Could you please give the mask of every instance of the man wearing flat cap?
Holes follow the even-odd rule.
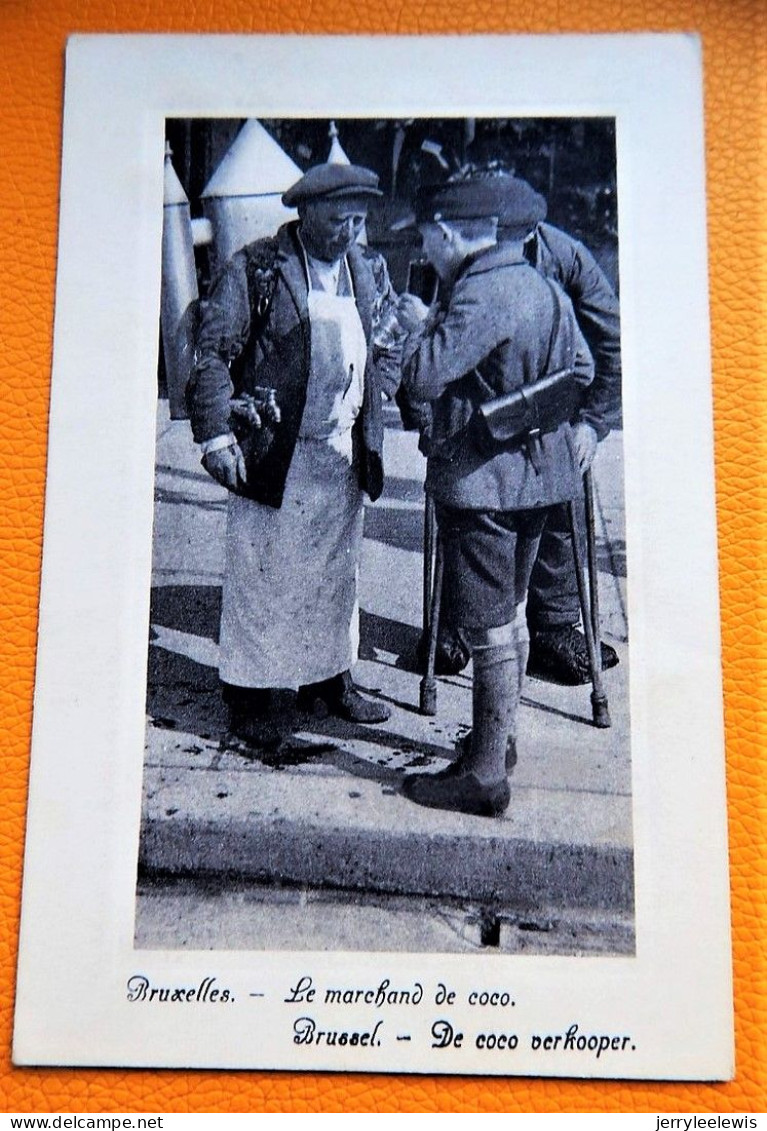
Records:
[[[284,734],[273,710],[273,690],[298,689],[299,708],[369,724],[386,720],[388,708],[359,694],[349,673],[357,654],[357,585],[363,526],[363,491],[374,501],[382,491],[382,390],[387,377],[395,385],[399,375],[376,350],[375,327],[393,313],[396,303],[384,260],[358,243],[371,198],[381,195],[376,174],[366,168],[330,163],[313,167],[282,196],[284,205],[298,208],[298,220],[283,226],[274,238],[256,241],[236,253],[215,284],[203,314],[188,397],[193,432],[208,472],[229,490],[220,640],[220,675],[230,712],[230,733],[235,739],[260,748],[277,748]],[[280,416],[238,443],[232,424],[233,403],[267,388]]]
[[[433,414],[426,487],[434,499],[444,554],[444,596],[473,655],[472,733],[460,744],[457,760],[439,774],[415,774],[404,779],[403,794],[419,804],[488,816],[503,814],[510,800],[507,763],[513,764],[516,713],[525,669],[526,630],[520,613],[547,514],[553,505],[574,498],[582,491],[579,454],[589,441],[586,421],[566,418],[550,421],[548,427],[496,445],[483,443],[476,426],[479,407],[501,396],[537,384],[545,377],[564,373],[574,385],[587,386],[593,379],[593,361],[566,294],[529,264],[524,253],[525,240],[545,213],[545,203],[531,187],[520,180],[506,202],[507,241],[497,244],[498,199],[492,185],[479,178],[446,185],[420,200],[417,218],[424,251],[440,276],[444,293],[441,315],[418,322],[425,312],[414,298],[400,315],[413,331],[404,348],[403,382],[410,397],[432,403]]]

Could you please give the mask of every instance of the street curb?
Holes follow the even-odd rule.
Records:
[[[248,815],[224,821],[148,817],[142,824],[140,870],[146,875],[238,877],[260,883],[293,884],[404,895],[422,895],[464,899],[527,911],[548,907],[631,911],[633,907],[633,854],[630,849],[613,845],[558,844],[497,836],[396,833],[389,829],[359,830]]]

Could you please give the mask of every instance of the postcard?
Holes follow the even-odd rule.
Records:
[[[523,37],[73,36],[67,52],[59,253],[40,629],[14,1044],[15,1064],[726,1080],[734,1070],[708,320],[701,53],[693,35]]]

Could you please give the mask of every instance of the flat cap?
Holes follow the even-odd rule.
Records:
[[[508,235],[522,237],[528,234],[547,216],[547,204],[545,198],[534,190],[527,181],[510,174],[501,173],[488,178],[486,182],[497,195],[498,205],[497,213],[499,225]]]
[[[499,202],[497,194],[488,188],[489,181],[481,179],[466,179],[461,181],[449,182],[436,186],[423,188],[416,203],[415,223],[423,223],[456,220],[477,219],[497,217]]]
[[[300,180],[286,190],[282,197],[282,203],[287,207],[294,207],[301,203],[315,200],[336,198],[348,196],[367,196],[376,197],[384,195],[378,187],[379,177],[371,170],[361,166],[326,163],[311,167]]]
[[[438,186],[423,189],[416,205],[415,223],[488,218],[495,218],[508,234],[527,235],[547,214],[546,200],[525,181],[509,174],[478,175],[448,182]]]

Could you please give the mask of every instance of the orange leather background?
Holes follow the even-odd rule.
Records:
[[[767,397],[767,133],[767,8],[762,0],[519,0],[420,0],[415,4],[376,0],[295,0],[288,6],[236,0],[3,0],[0,6],[0,104],[2,108],[0,330],[3,401],[0,416],[1,658],[0,707],[5,733],[0,789],[2,799],[0,897],[4,920],[0,937],[0,1107],[1,1111],[287,1112],[766,1112],[767,983],[765,979],[765,680],[767,645],[764,616],[767,532],[765,493]],[[202,1072],[13,1069],[9,1061],[34,670],[55,277],[64,43],[71,32],[433,32],[700,31],[704,45],[717,477],[734,932],[737,1077],[728,1085]]]

